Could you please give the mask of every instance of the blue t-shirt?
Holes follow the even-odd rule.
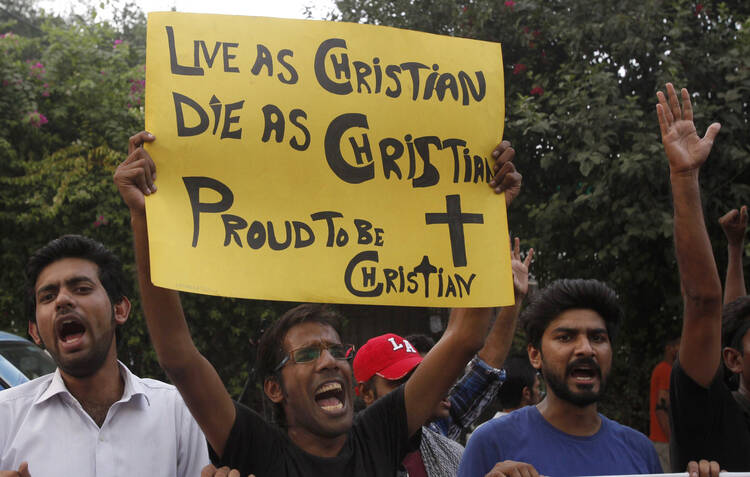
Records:
[[[553,477],[662,473],[658,457],[651,441],[643,434],[600,415],[602,423],[598,432],[592,436],[580,437],[567,434],[555,428],[545,420],[535,406],[527,406],[504,416],[488,421],[474,432],[464,452],[458,471],[458,477],[483,477],[500,461],[511,460],[531,464],[542,475]]]

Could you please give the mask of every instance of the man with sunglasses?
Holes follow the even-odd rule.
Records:
[[[370,407],[353,422],[352,376],[349,347],[341,346],[339,334],[329,322],[329,311],[317,305],[307,305],[290,310],[264,334],[259,344],[258,359],[264,392],[278,410],[281,428],[268,424],[258,414],[233,402],[212,365],[200,354],[193,344],[177,292],[156,287],[151,283],[145,212],[145,196],[157,191],[154,184],[155,164],[141,145],[156,140],[150,133],[142,132],[130,138],[128,158],[117,168],[114,178],[121,195],[130,210],[142,303],[150,334],[161,365],[177,387],[209,442],[215,462],[238,470],[243,477],[253,473],[256,477],[316,475],[394,476],[409,439],[430,417],[434,409],[483,343],[492,309],[454,309],[444,334],[405,385]],[[511,161],[515,153],[508,142],[503,142],[493,151],[495,176],[489,185],[498,193],[505,192],[506,205],[520,192],[521,178]],[[203,475],[211,475],[212,469],[205,469]]]

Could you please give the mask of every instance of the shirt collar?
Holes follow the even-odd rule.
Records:
[[[135,377],[125,365],[118,360],[118,366],[124,382],[123,394],[118,402],[128,402],[136,396],[142,396],[146,404],[150,406],[150,400],[145,387],[141,381]],[[53,374],[49,385],[45,391],[35,400],[34,405],[42,403],[59,394],[68,395],[71,399],[73,397],[68,390],[62,378],[59,367]]]

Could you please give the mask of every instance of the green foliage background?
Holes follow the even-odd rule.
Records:
[[[594,277],[607,281],[619,292],[627,318],[616,345],[616,365],[603,409],[609,416],[647,432],[647,397],[650,368],[660,359],[664,339],[679,330],[681,307],[672,243],[672,219],[666,161],[661,148],[654,111],[655,93],[667,81],[690,88],[697,113],[696,123],[701,132],[715,119],[724,126],[701,178],[707,217],[721,271],[725,266],[725,241],[715,220],[726,211],[748,201],[750,172],[748,121],[750,90],[750,4],[744,1],[628,0],[614,1],[552,0],[338,0],[334,19],[381,24],[503,43],[506,86],[506,136],[517,150],[516,166],[524,174],[524,190],[509,214],[512,233],[537,250],[533,271],[542,286],[559,277]],[[23,307],[23,266],[31,251],[63,233],[83,233],[106,243],[122,258],[132,276],[134,270],[128,216],[110,179],[117,164],[124,159],[128,135],[143,128],[145,17],[134,5],[120,2],[113,21],[98,21],[95,8],[86,15],[63,19],[37,11],[27,0],[5,0],[0,13],[0,143],[0,329],[24,335],[28,320]],[[246,382],[250,343],[285,305],[185,294],[184,303],[198,348],[214,363],[234,396]],[[161,377],[136,298],[130,325],[123,328],[120,356],[139,375]]]
[[[0,311],[0,329],[26,336],[28,318],[24,306],[24,266],[29,254],[52,239],[66,233],[84,234],[104,243],[121,258],[129,275],[133,308],[128,325],[122,327],[118,355],[138,375],[165,379],[149,340],[137,295],[129,216],[111,179],[116,167],[126,156],[128,136],[143,129],[145,80],[145,15],[131,3],[108,3],[118,8],[112,21],[98,21],[96,8],[83,15],[63,19],[42,13],[23,0],[5,2],[0,9],[0,89]],[[185,294],[182,298],[197,345],[215,365],[233,396],[239,396],[248,378],[248,361],[254,352],[250,341],[258,338],[264,325],[289,305]],[[250,393],[247,403],[260,407],[258,393]],[[39,113],[48,121],[43,125]]]

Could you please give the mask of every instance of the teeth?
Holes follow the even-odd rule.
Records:
[[[322,387],[317,390],[316,395],[319,394],[330,391],[339,391],[342,389],[340,384],[335,382],[333,383],[329,383],[322,386]]]
[[[326,411],[334,411],[339,410],[343,408],[343,404],[340,402],[336,403],[338,404],[326,406],[321,406],[322,409]]]

